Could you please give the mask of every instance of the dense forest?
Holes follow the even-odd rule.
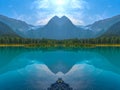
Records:
[[[42,39],[30,39],[26,38],[25,40],[25,38],[15,37],[1,37],[0,40],[0,44],[21,44],[31,46],[37,46],[48,47],[52,47],[50,46],[55,47],[76,47],[88,45],[104,44],[120,44],[120,37],[104,37],[92,39],[76,39],[62,40],[56,40]]]

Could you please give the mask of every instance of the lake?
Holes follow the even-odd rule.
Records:
[[[21,47],[17,48],[10,47],[6,47],[2,48],[1,46],[0,51],[0,90],[47,90],[47,89],[51,84],[55,83],[58,78],[61,78],[75,90],[120,90],[120,48],[116,47],[107,47],[89,48],[69,49],[57,48],[59,49],[49,49],[29,48],[25,48]]]

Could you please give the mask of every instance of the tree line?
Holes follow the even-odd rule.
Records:
[[[46,44],[55,45],[53,44],[62,45],[71,45],[75,44],[73,45],[84,44],[120,44],[120,37],[103,37],[99,38],[87,39],[76,39],[62,40],[56,40],[42,39],[31,39],[27,38],[13,37],[0,37],[0,44]]]

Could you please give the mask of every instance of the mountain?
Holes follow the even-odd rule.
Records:
[[[72,23],[66,16],[64,16],[60,18],[56,16],[55,16],[52,18],[51,19],[46,25],[42,26],[36,26],[30,25],[25,22],[18,20],[14,19],[1,15],[0,16],[0,22],[5,24],[6,25],[10,28],[11,28],[12,31],[22,37],[29,38],[34,38],[43,39],[41,38],[50,39],[62,40],[65,39],[80,39],[93,38],[98,37],[102,35],[104,35],[104,33],[108,33],[109,29],[115,24],[119,22],[120,22],[120,15],[112,17],[113,18],[109,18],[102,20],[98,21],[90,25],[86,26],[77,26]]]
[[[61,40],[66,39],[71,39],[80,38],[78,39],[83,38],[91,38],[92,36],[92,32],[89,30],[85,30],[76,26],[65,16],[64,16],[60,18],[56,16],[52,18],[48,23],[48,24],[43,27],[36,30],[31,30],[28,32],[29,36],[30,37],[34,38],[38,38],[53,39]]]
[[[119,22],[117,23],[116,23],[109,28],[102,36],[103,37],[120,37],[120,22]]]
[[[0,22],[0,37],[9,36],[15,37],[19,37],[19,35],[18,35],[8,26],[2,22]]]
[[[109,18],[102,20],[98,21],[90,25],[86,26],[86,27],[94,32],[96,32],[96,36],[100,36],[101,35],[108,30],[111,26],[120,21],[120,15],[118,15],[111,18]]]
[[[11,28],[18,34],[19,34],[19,35],[24,37],[25,35],[23,34],[26,34],[26,31],[30,30],[35,27],[31,25],[30,25],[25,22],[11,18],[5,17],[7,16],[0,15],[0,22],[2,22],[9,26]]]

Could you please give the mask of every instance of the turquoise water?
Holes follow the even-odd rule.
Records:
[[[45,90],[60,77],[67,83],[75,90],[120,90],[120,48],[112,48],[108,47],[110,48],[91,48],[71,49],[41,49],[33,48],[35,49],[25,48],[0,48],[0,90]]]

